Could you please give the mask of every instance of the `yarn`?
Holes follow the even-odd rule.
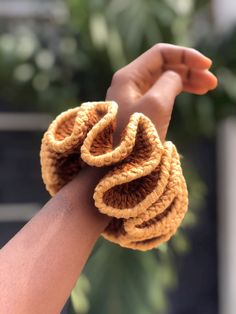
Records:
[[[167,141],[162,145],[154,125],[148,117],[141,113],[132,114],[126,127],[123,131],[118,145],[113,148],[113,134],[115,130],[118,105],[112,101],[105,102],[92,102],[84,103],[80,106],[63,112],[52,122],[43,138],[40,154],[43,180],[49,193],[53,196],[76,175],[85,164],[98,167],[111,166],[106,174],[100,181],[95,188],[93,197],[97,208],[102,213],[112,217],[111,221],[102,234],[104,238],[125,247],[144,251],[155,247],[171,238],[175,233],[184,217],[188,207],[188,193],[186,183],[182,171],[179,154],[173,142]]]

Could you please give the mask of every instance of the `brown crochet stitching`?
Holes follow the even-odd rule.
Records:
[[[188,207],[188,194],[185,180],[182,172],[179,155],[173,143],[169,142],[161,143],[156,130],[150,119],[141,113],[135,113],[131,116],[128,124],[122,134],[118,147],[113,147],[112,141],[115,128],[118,105],[114,102],[89,102],[60,114],[52,123],[43,138],[40,155],[42,168],[42,176],[47,189],[51,195],[55,194],[78,173],[84,163],[93,166],[101,167],[107,165],[114,165],[96,186],[94,193],[95,206],[103,213],[113,217],[111,221],[102,234],[105,238],[122,246],[143,251],[153,248],[169,239],[175,232],[183,219]]]

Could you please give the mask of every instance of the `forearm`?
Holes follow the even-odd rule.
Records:
[[[0,309],[5,313],[32,313],[33,308],[35,313],[59,313],[67,299],[97,239],[109,221],[109,218],[100,214],[94,206],[92,198],[93,189],[102,173],[101,169],[89,169],[82,170],[79,176],[61,190],[55,197],[51,199],[35,217],[21,229],[19,233],[3,247],[0,253]]]

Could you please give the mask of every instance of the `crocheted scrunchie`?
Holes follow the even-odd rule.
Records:
[[[118,107],[116,102],[88,102],[62,113],[53,121],[44,135],[40,153],[43,179],[47,189],[52,196],[56,193],[77,174],[84,164],[98,167],[114,165],[100,181],[96,186],[93,197],[99,211],[112,217],[111,221],[102,234],[105,238],[122,246],[143,251],[153,248],[169,239],[175,232],[183,219],[188,207],[188,194],[185,180],[183,176],[178,152],[172,142],[161,143],[153,123],[143,113],[133,113],[128,124],[122,134],[119,145],[114,148],[112,142]]]

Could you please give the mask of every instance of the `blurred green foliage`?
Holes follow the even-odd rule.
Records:
[[[197,18],[200,12],[209,17],[208,1],[182,0],[67,0],[66,4],[69,12],[69,19],[63,23],[48,21],[40,24],[36,21],[26,22],[16,28],[3,23],[0,34],[0,101],[5,102],[13,110],[44,111],[56,113],[85,101],[100,100],[104,99],[114,71],[128,63],[157,42],[166,42],[196,47],[214,60],[214,71],[219,79],[219,89],[201,97],[185,94],[178,97],[175,107],[169,135],[181,149],[198,137],[213,137],[219,120],[230,115],[235,115],[236,84],[236,39],[235,32],[223,39],[214,33],[214,27],[208,23],[208,31],[202,30]],[[192,164],[183,158],[184,169],[190,195],[190,209],[180,229],[172,240],[153,251],[142,253],[124,249],[103,240],[99,241],[88,263],[83,275],[72,292],[73,313],[108,314],[155,314],[165,313],[168,306],[166,291],[178,285],[174,263],[176,254],[186,253],[191,247],[185,231],[197,222],[196,210],[203,205],[206,187],[197,174]],[[194,29],[201,30],[196,32],[198,36],[194,36]]]
[[[86,268],[85,272],[91,283],[91,300],[89,313],[98,313],[98,308],[100,313],[128,314],[133,313],[140,314],[157,313],[165,310],[167,305],[164,295],[166,290],[176,284],[176,275],[170,250],[163,250],[162,253],[152,252],[143,253],[130,250],[115,246],[113,244],[103,241],[104,242],[98,251],[95,258],[91,259]]]
[[[59,112],[67,106],[71,106],[86,100],[104,99],[106,91],[114,71],[126,64],[154,44],[158,42],[187,43],[187,32],[195,2],[191,0],[173,2],[166,0],[159,1],[153,0],[146,1],[136,0],[115,0],[111,1],[101,0],[67,0],[70,18],[65,24],[46,23],[42,25],[37,22],[20,26],[16,28],[7,28],[3,22],[2,30],[7,29],[0,38],[0,65],[2,70],[0,74],[1,96],[8,100],[11,105],[17,105],[25,110],[38,110]]]

